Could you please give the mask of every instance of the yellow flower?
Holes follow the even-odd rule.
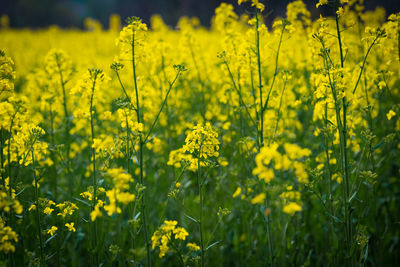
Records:
[[[397,114],[392,110],[390,110],[386,115],[388,120],[391,120],[392,118],[393,117]]]
[[[342,177],[338,174],[336,173],[332,175],[331,179],[334,181],[338,182],[340,184],[342,181]]]
[[[74,212],[74,211],[78,209],[78,208],[75,204],[68,201],[61,203],[56,205],[56,207],[60,209],[61,212],[56,215],[61,216],[64,218],[68,215],[72,215]]]
[[[219,157],[219,151],[218,153],[220,143],[217,138],[219,134],[212,128],[211,124],[207,122],[205,125],[199,124],[193,128],[193,129],[187,136],[185,140],[185,144],[183,147],[183,152],[188,152],[194,154],[200,153],[200,157],[206,159],[209,157]]]
[[[189,235],[187,231],[182,227],[180,227],[175,229],[174,228],[173,232],[175,235],[175,239],[179,239],[184,240],[187,238],[185,237]]]
[[[152,247],[153,249],[157,247],[158,246],[160,250],[159,256],[160,258],[164,257],[167,252],[169,251],[169,247],[168,245],[171,240],[173,234],[175,240],[186,240],[186,237],[190,234],[182,227],[177,227],[175,226],[179,223],[177,221],[173,221],[165,220],[163,224],[154,232],[151,239],[152,239]]]
[[[294,202],[290,202],[284,206],[283,211],[284,212],[290,215],[292,215],[296,212],[298,212],[302,210],[302,209],[301,205],[298,204]]]
[[[252,0],[252,4],[250,5],[254,6],[262,12],[263,11],[265,7],[264,4],[260,3],[259,0]],[[245,2],[248,2],[248,0],[238,0],[238,5],[240,5]]]
[[[28,211],[35,210],[36,210],[36,206],[37,205],[33,204],[29,207]]]
[[[72,223],[66,223],[65,225],[68,229],[69,231],[74,232],[77,230],[74,228],[74,222],[70,222]]]
[[[89,200],[92,200],[92,193],[86,191],[86,192],[81,193],[80,196],[83,198],[85,198]]]
[[[48,215],[49,215],[55,210],[49,207],[46,207],[43,212]]]
[[[95,206],[94,210],[90,213],[91,221],[95,221],[97,217],[101,217],[102,216],[102,212],[100,211],[100,207],[103,207],[104,204],[102,200],[98,200],[97,204]]]
[[[190,251],[196,251],[200,250],[200,247],[195,243],[189,243],[186,245]]]
[[[241,193],[242,192],[241,187],[237,187],[237,188],[233,194],[232,197],[234,198],[238,197]]]
[[[253,204],[262,204],[266,197],[266,194],[265,193],[261,193],[257,195],[251,200],[252,205]]]
[[[47,234],[50,234],[52,237],[54,234],[58,229],[56,226],[52,226],[48,231],[47,229]]]
[[[264,4],[261,3],[257,0],[252,0],[252,6],[254,6],[254,7],[262,12],[265,8]]]
[[[328,0],[318,0],[320,1],[316,4],[316,8],[319,8],[319,6],[326,5],[328,4]]]

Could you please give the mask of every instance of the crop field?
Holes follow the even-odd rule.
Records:
[[[149,24],[136,17],[122,18],[113,14],[107,27],[92,19],[85,20],[85,29],[62,29],[56,26],[36,30],[9,28],[7,16],[0,18],[0,127],[1,131],[0,230],[0,266],[354,266],[400,266],[400,13],[387,15],[383,8],[365,12],[362,0],[318,1],[315,6],[332,12],[314,21],[302,0],[289,2],[285,15],[267,26],[268,6],[257,0],[237,1],[249,11],[238,15],[231,4],[221,3],[216,9],[210,27],[201,26],[197,18],[182,17],[176,26],[167,26],[159,15],[153,15]]]

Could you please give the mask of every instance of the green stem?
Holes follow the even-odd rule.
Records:
[[[226,66],[231,79],[232,83],[234,87],[234,88],[238,94],[239,98],[240,105],[244,107],[249,118],[255,127],[257,127],[257,125],[253,118],[252,117],[248,109],[248,108],[243,99],[242,96],[241,92],[237,86],[232,73],[228,64],[226,60],[224,58],[224,63]]]
[[[286,87],[287,80],[285,78],[284,83],[280,99],[279,106],[277,112],[277,118],[275,127],[273,136],[272,137],[272,142],[274,142],[276,135],[276,133],[278,128],[279,120],[280,122],[281,113],[280,113],[282,105],[284,92]]]
[[[177,252],[178,256],[180,262],[182,267],[185,267],[185,264],[182,254],[177,247],[174,242],[170,239],[170,243],[175,251]]]
[[[94,134],[94,123],[93,112],[94,114],[93,105],[93,101],[96,81],[96,77],[94,77],[90,102],[90,114],[91,136],[91,158],[93,171],[92,180],[93,191],[92,204],[92,211],[94,210],[97,202],[97,188],[96,167],[96,154],[94,146],[93,147],[95,135]],[[92,221],[93,235],[93,244],[95,265],[98,266],[98,261],[97,240],[97,225],[96,221]]]
[[[272,242],[271,237],[272,237],[271,230],[271,216],[269,212],[266,216],[267,224],[268,245],[269,257],[270,263],[272,267],[275,266],[274,262],[274,258],[272,246]],[[269,196],[267,193],[266,202],[266,208],[269,208],[270,205],[269,200]]]
[[[272,82],[268,92],[267,98],[265,102],[263,107],[263,111],[265,111],[267,109],[269,100],[271,95],[276,78],[276,77],[278,74],[278,65],[279,55],[283,37],[284,29],[285,31],[286,24],[287,23],[283,22],[282,30],[280,35],[280,39],[278,45],[277,51],[275,59],[275,68]]]
[[[205,254],[203,239],[203,228],[202,230],[203,222],[203,197],[202,190],[201,171],[200,157],[201,153],[201,145],[198,154],[198,164],[197,179],[199,194],[200,199],[199,208],[199,225],[200,237],[201,257],[201,267],[204,267],[205,264],[204,259],[204,252]]]
[[[137,111],[132,102],[131,99],[127,93],[125,88],[120,78],[119,73],[116,69],[115,72],[117,76],[118,80],[123,91],[130,104],[135,111]]]
[[[260,49],[259,30],[258,32],[259,26],[259,22],[258,11],[256,11],[256,40],[257,58],[257,62],[258,74],[259,86],[258,84],[259,89],[260,103],[259,102],[260,108],[259,106],[260,114],[260,124],[258,128],[259,132],[258,146],[260,149],[263,145],[264,140],[263,135],[264,114],[263,101],[262,87],[263,87],[262,83],[261,70],[261,64]]]
[[[141,199],[141,204],[143,224],[144,232],[143,230],[144,236],[146,249],[147,259],[147,263],[149,267],[151,267],[151,254],[150,247],[151,245],[149,241],[148,234],[148,227],[146,217],[146,190],[144,190],[143,195]],[[138,123],[142,123],[140,111],[140,106],[138,90],[136,73],[135,60],[135,33],[133,30],[132,37],[132,44],[131,42],[132,50],[132,61],[133,75],[135,91],[136,99],[136,107],[137,119]],[[145,186],[144,182],[143,167],[143,150],[144,146],[143,137],[140,133],[139,140],[139,156],[140,178],[140,183]]]
[[[5,185],[5,179],[4,162],[4,155],[3,151],[4,143],[4,131],[3,126],[0,130],[1,135],[0,138],[0,153],[1,167],[0,171],[1,171],[2,182],[3,188]]]
[[[11,165],[11,149],[12,131],[15,117],[18,112],[19,108],[17,108],[10,121],[9,136],[9,138],[7,150],[8,155],[7,156],[8,168],[9,186],[9,196],[12,197],[12,179],[11,174],[12,170]]]
[[[156,124],[161,113],[165,104],[166,104],[168,96],[175,82],[179,76],[180,75],[180,71],[178,71],[172,83],[170,83],[170,85],[168,89],[165,97],[163,101],[159,111],[156,116],[156,117],[151,126],[146,136],[145,137],[143,142],[145,143],[148,139],[153,129]]]
[[[64,136],[66,144],[66,155],[67,171],[67,175],[69,183],[69,192],[72,197],[73,191],[73,182],[74,182],[70,174],[71,173],[70,166],[70,140],[69,127],[70,121],[69,114],[67,106],[67,99],[65,85],[66,82],[64,80],[63,75],[60,64],[58,58],[57,54],[56,57],[56,61],[60,80],[60,84],[62,89],[63,98],[64,120],[65,121]]]
[[[263,106],[262,82],[261,67],[260,43],[259,32],[259,19],[258,15],[260,15],[256,9],[256,41],[257,57],[258,79],[259,94],[260,98],[259,109],[260,114],[259,117],[260,124],[258,134],[259,138],[258,141],[258,145],[259,151],[264,143],[263,127],[264,125],[264,112],[267,106],[268,102],[269,96],[272,90],[273,82],[271,86],[265,105]],[[273,250],[272,246],[270,226],[271,222],[270,213],[266,216],[267,222],[268,248],[271,266],[274,266]],[[278,51],[277,55],[276,60],[275,72],[273,80],[274,81],[276,76],[277,70],[277,63],[280,45],[281,43],[283,31],[282,30],[281,39],[278,47]],[[269,207],[269,199],[267,195],[267,207]]]
[[[372,48],[378,39],[379,39],[380,35],[378,34],[374,39],[370,46],[369,47],[365,56],[363,60],[363,63],[359,73],[357,81],[353,90],[353,93],[354,95],[357,88],[362,75],[363,71],[364,70],[367,58]],[[338,35],[339,37],[340,35],[340,34]],[[339,38],[340,41],[340,36]]]
[[[38,232],[40,248],[40,260],[41,266],[45,266],[44,251],[42,237],[41,220],[40,215],[39,196],[38,184],[35,167],[35,161],[33,145],[32,145],[31,149],[32,161],[33,175],[35,186],[35,192],[36,212],[36,217],[38,228],[37,227]]]
[[[350,251],[352,244],[352,237],[351,216],[349,204],[349,171],[347,149],[347,103],[345,95],[342,99],[342,115],[343,123],[341,129],[341,137],[340,141],[342,149],[342,172],[344,175],[344,181],[343,185],[344,193],[345,220],[346,247],[347,251],[347,264],[352,266],[352,256]],[[335,12],[335,17],[338,42],[340,54],[340,58],[341,68],[343,68],[344,64],[343,51],[342,47],[341,34],[339,26],[339,19],[338,12]],[[338,11],[338,2],[337,0],[335,10]],[[365,56],[364,63],[365,63],[366,58]],[[354,90],[355,92],[356,86]]]

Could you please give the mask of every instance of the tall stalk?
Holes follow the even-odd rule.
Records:
[[[344,199],[343,199],[345,211],[344,218],[345,216],[345,230],[346,252],[347,264],[350,265],[352,264],[352,258],[350,249],[352,244],[352,235],[351,218],[349,198],[349,168],[348,163],[347,140],[347,105],[346,95],[342,99],[342,124],[338,124],[341,138],[340,137],[341,152],[342,172],[344,183],[343,182]],[[341,69],[344,65],[344,61],[342,45],[341,34],[340,30],[338,10],[339,4],[336,0],[335,11],[335,18],[337,35],[340,54]]]
[[[44,250],[42,238],[41,219],[40,213],[39,198],[38,181],[37,181],[35,160],[33,144],[31,148],[32,163],[33,175],[35,187],[34,196],[35,194],[36,212],[36,222],[38,226],[37,228],[38,232],[40,248],[40,265],[45,267]]]
[[[68,178],[69,192],[72,197],[73,191],[73,182],[74,182],[70,174],[71,173],[70,168],[70,140],[69,127],[70,121],[69,114],[67,106],[67,97],[66,93],[65,84],[66,83],[64,79],[59,60],[57,53],[56,55],[56,60],[57,66],[62,92],[63,98],[64,120],[65,125],[64,130],[64,139],[66,143],[66,153],[67,175]]]
[[[12,172],[11,161],[11,147],[12,135],[12,131],[14,123],[15,118],[19,110],[19,105],[16,110],[10,120],[9,135],[7,150],[7,157],[8,169],[9,187],[9,196],[12,197],[12,181],[13,183],[11,172]]]
[[[258,9],[255,13],[256,15],[256,24],[255,28],[256,42],[257,61],[258,79],[259,95],[260,99],[259,108],[259,116],[258,139],[258,150],[260,150],[264,143],[263,129],[264,121],[264,111],[265,109],[263,105],[263,97],[261,67],[260,45],[259,28],[259,24],[260,22]],[[268,250],[269,258],[271,266],[274,266],[274,260],[272,244],[271,235],[271,221],[270,212],[266,216],[267,223],[266,223],[268,238]],[[266,208],[269,208],[269,202],[268,197],[266,203]]]
[[[263,101],[263,94],[262,90],[263,84],[262,86],[261,67],[260,47],[259,28],[259,15],[257,10],[256,12],[256,32],[256,45],[257,59],[258,79],[259,95],[260,99],[259,108],[260,115],[259,120],[260,120],[258,130],[259,128],[258,135],[258,146],[260,149],[263,145],[264,140],[263,135],[264,114]]]
[[[143,225],[143,230],[145,242],[147,258],[147,263],[149,267],[151,267],[151,257],[150,252],[151,254],[150,247],[151,245],[149,241],[148,234],[148,228],[146,216],[146,190],[144,190],[142,194],[141,200],[141,204]],[[132,50],[132,60],[133,76],[135,92],[136,100],[136,106],[137,122],[142,124],[142,118],[140,110],[140,106],[138,89],[137,82],[136,72],[135,59],[135,30],[132,33],[132,44],[131,42]],[[144,171],[143,164],[143,150],[144,146],[143,137],[140,133],[139,138],[139,157],[140,177],[140,181],[141,185],[145,187],[144,180],[143,169]]]
[[[4,155],[3,151],[4,143],[4,131],[3,127],[1,127],[0,132],[0,155],[1,169],[2,185],[5,186],[5,172],[3,171],[4,167]]]
[[[199,149],[198,156],[198,164],[197,179],[199,194],[200,199],[199,206],[199,223],[198,221],[199,226],[200,238],[201,258],[201,267],[204,267],[204,255],[205,249],[204,251],[203,232],[203,198],[202,187],[201,168],[200,160],[201,150],[201,144]]]
[[[97,189],[96,166],[96,158],[95,149],[93,145],[95,136],[94,133],[94,120],[93,115],[94,111],[93,106],[93,101],[96,82],[96,76],[97,74],[94,75],[93,80],[92,91],[90,101],[90,115],[91,137],[91,150],[92,172],[93,172],[92,179],[93,192],[92,203],[92,212],[95,208],[95,206],[97,202]],[[99,266],[98,262],[97,239],[97,225],[96,221],[92,221],[92,225],[93,239],[92,245],[94,250],[94,256],[95,266]]]

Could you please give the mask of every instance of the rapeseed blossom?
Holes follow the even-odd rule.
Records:
[[[183,227],[176,227],[178,223],[177,221],[173,221],[165,220],[163,224],[154,232],[152,238],[151,237],[152,243],[152,248],[154,249],[158,246],[160,250],[159,255],[160,258],[164,257],[167,252],[170,251],[169,242],[175,242],[175,240],[180,240],[184,241],[189,234]],[[192,245],[187,246],[192,249],[197,248]]]

